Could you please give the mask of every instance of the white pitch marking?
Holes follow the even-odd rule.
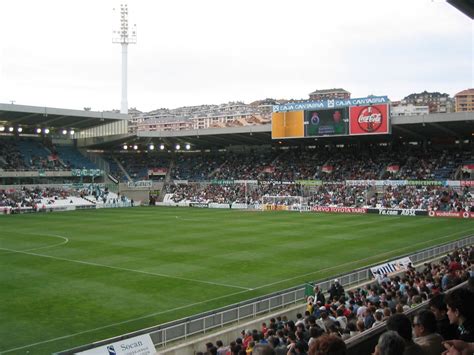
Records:
[[[0,353],[1,354],[7,353],[55,341],[69,338],[88,333],[93,332],[128,323],[175,311],[195,306],[201,304],[210,302],[224,298],[248,292],[248,291],[255,290],[301,277],[332,269],[336,267],[332,267],[328,268],[322,269],[318,271],[306,274],[277,282],[257,287],[253,289],[249,289],[218,297],[186,305],[163,311],[153,313],[139,317],[95,328],[47,340],[27,345],[6,350]],[[474,229],[470,229],[440,237],[431,240],[437,240],[449,237],[458,233],[463,233]],[[371,258],[366,258],[336,266],[338,267],[355,263],[366,260]],[[423,244],[427,242],[422,242],[410,245],[410,246]],[[390,252],[406,249],[406,247],[396,249]],[[389,253],[378,254],[380,255],[384,255]]]
[[[245,290],[251,290],[250,288],[227,284],[220,283],[209,281],[194,279],[186,278],[182,277],[163,274],[131,269],[90,262],[78,260],[64,258],[41,254],[28,252],[5,248],[0,248],[0,250],[4,250],[12,252],[35,256],[54,259],[64,261],[76,263],[93,266],[100,267],[108,268],[123,271],[125,271],[143,274],[162,277],[167,278],[176,279],[198,283],[202,283],[217,286],[227,287],[240,289]]]
[[[368,260],[381,256],[391,254],[391,253],[404,250],[413,246],[424,244],[431,241],[443,239],[461,233],[474,230],[474,228],[469,229],[432,239],[428,241],[418,242],[420,243],[411,244],[408,246],[392,250],[391,251],[365,258],[334,266],[326,268],[320,269],[319,270],[289,278],[275,282],[264,285],[258,286],[253,289],[256,290],[267,287],[293,280],[299,278],[312,275],[317,274],[321,272],[339,268],[339,267],[346,266]]]
[[[19,250],[22,252],[27,252],[52,248],[55,247],[67,244],[70,240],[68,238],[60,235],[52,234],[36,234],[24,233],[24,235],[44,236],[48,236],[62,239],[65,241],[58,243],[41,247],[31,248],[32,249]],[[10,252],[0,253],[0,256],[12,253],[19,252],[17,251],[8,251]],[[0,248],[0,249],[4,249],[2,248]]]
[[[237,292],[198,302],[190,304],[185,305],[171,309],[166,310],[153,313],[139,317],[126,320],[95,328],[86,330],[80,332],[59,337],[50,339],[27,345],[10,349],[0,352],[0,354],[3,354],[27,348],[69,338],[113,327],[152,317],[159,315],[168,313],[187,308],[206,303],[215,301],[220,299],[229,297],[243,293],[248,292],[247,290]]]

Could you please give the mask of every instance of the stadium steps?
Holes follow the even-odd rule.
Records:
[[[69,165],[73,169],[97,169],[96,165],[93,163],[76,149],[76,148],[72,146],[59,145],[55,147],[60,158],[65,165]]]
[[[128,180],[129,181],[133,181],[132,179],[119,160],[114,156],[113,155],[113,160],[114,160],[118,167],[122,172]]]
[[[167,183],[169,183],[171,181],[172,171],[174,170],[175,166],[175,162],[174,160],[170,160],[170,162],[168,170],[166,174],[164,182]],[[161,193],[160,191],[160,195],[161,197]]]
[[[278,164],[278,160],[286,155],[290,154],[289,153],[289,151],[284,151],[284,152],[280,154],[275,156],[275,158],[268,164],[264,164],[273,167],[277,167],[281,164]],[[265,172],[261,170],[257,176],[257,180],[261,180],[260,179],[264,180]]]
[[[220,172],[221,168],[226,164],[226,161],[225,161],[221,164],[210,173],[209,172],[208,178],[211,179],[219,172]]]
[[[18,149],[23,158],[25,163],[28,167],[32,167],[32,160],[33,156],[39,157],[47,160],[48,155],[50,154],[48,150],[39,142],[31,140],[18,140],[17,145]]]
[[[86,149],[80,148],[77,150],[84,156],[97,166],[100,169],[107,173],[110,173],[111,171],[109,164],[109,163],[106,159],[105,160],[101,154],[94,153],[88,152]]]

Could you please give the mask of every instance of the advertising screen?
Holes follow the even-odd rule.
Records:
[[[305,137],[322,136],[347,135],[349,131],[348,127],[349,125],[348,108],[313,110],[305,111],[304,126],[305,124]]]
[[[292,102],[273,106],[272,121],[272,139],[298,138],[325,137],[359,135],[391,134],[389,111],[389,99],[385,96],[372,96],[367,98],[322,100],[316,101]]]
[[[380,105],[362,106],[350,106],[350,134],[353,135],[380,134],[385,134],[389,133],[389,127],[388,104],[384,104]]]
[[[303,111],[294,111],[290,112],[274,112],[272,115],[272,139],[285,138],[302,138],[304,135],[304,118]]]

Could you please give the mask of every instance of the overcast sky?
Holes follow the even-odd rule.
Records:
[[[411,93],[425,90],[445,92],[451,95],[473,86],[474,58],[473,21],[442,0],[300,0],[291,2],[280,0],[176,0],[170,1],[128,0],[130,24],[137,23],[138,43],[129,46],[128,105],[146,111],[162,107],[172,108],[203,104],[215,104],[239,100],[248,103],[263,98],[307,98],[311,90],[341,87],[351,92],[353,97],[364,97],[370,94],[387,95],[393,100],[398,100]],[[121,46],[112,42],[112,30],[118,28],[120,2],[108,0],[2,0],[0,26],[0,104],[14,100],[16,104],[81,109],[88,106],[97,111],[121,108]]]

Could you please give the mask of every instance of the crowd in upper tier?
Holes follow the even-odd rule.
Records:
[[[25,139],[12,139],[0,140],[0,170],[18,171],[33,170],[43,170],[54,171],[76,169],[93,169],[97,167],[73,146],[66,146],[54,145],[51,140]]]
[[[441,180],[452,179],[456,180],[471,179],[471,172],[461,167],[474,164],[474,153],[471,146],[443,146],[400,144],[388,144],[384,145],[370,144],[361,146],[347,144],[343,146],[314,146],[301,148],[281,149],[266,147],[260,147],[239,151],[184,152],[155,151],[144,152],[132,151],[117,153],[110,152],[102,156],[111,166],[111,173],[121,180],[140,180],[147,179],[162,180],[166,177],[170,180],[206,181],[215,180],[246,180],[277,181],[316,180],[329,181],[390,179],[395,180]],[[95,168],[94,164],[72,146],[55,145],[49,139],[0,139],[0,169],[7,170],[67,170],[73,168]],[[161,173],[149,174],[157,168]]]

